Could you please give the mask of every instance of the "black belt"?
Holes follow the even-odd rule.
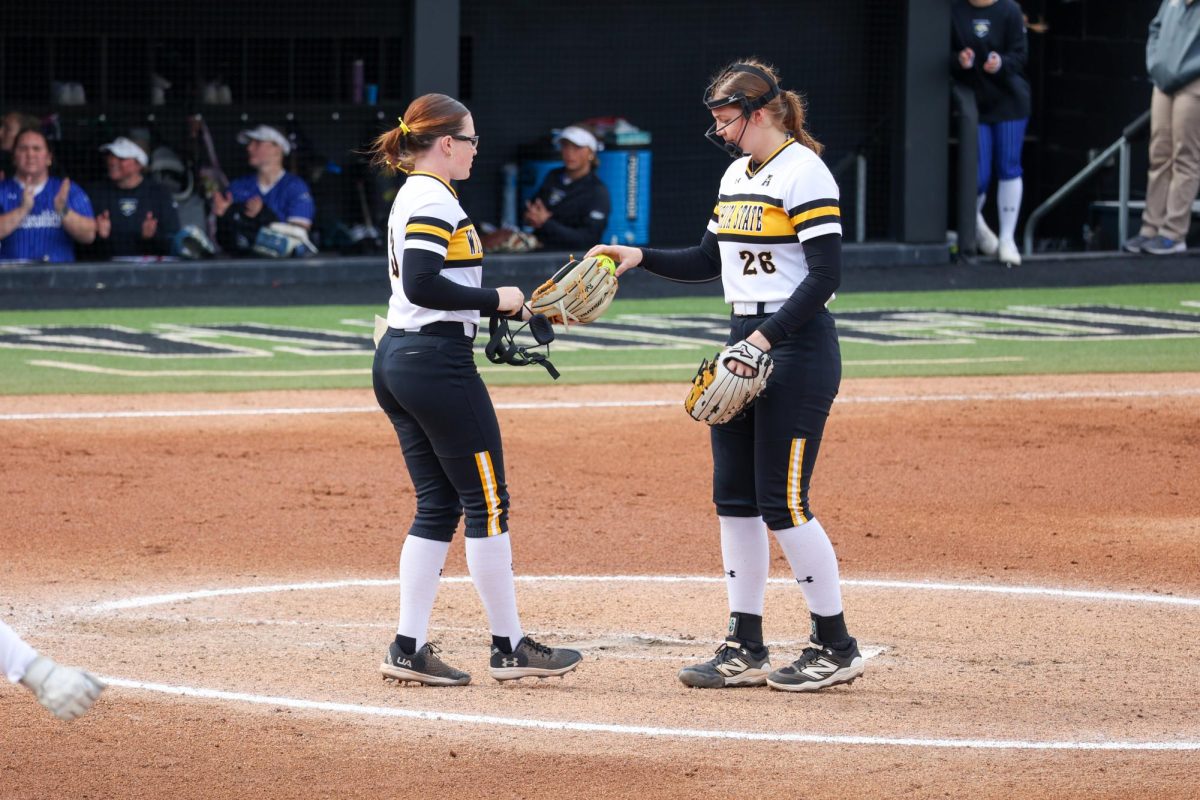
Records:
[[[397,329],[389,327],[389,333],[393,335],[402,336],[413,334],[421,334],[451,337],[474,338],[464,333],[465,326],[469,325],[473,328],[478,328],[474,324],[461,322],[447,321],[440,321],[421,326],[418,330]]]

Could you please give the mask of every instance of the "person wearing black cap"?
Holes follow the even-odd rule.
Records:
[[[95,259],[107,259],[115,257],[137,257],[170,255],[173,238],[181,228],[175,203],[167,188],[143,173],[150,161],[144,148],[127,137],[119,137],[99,148],[105,155],[108,179],[90,189],[97,222],[97,238],[88,251],[88,256]]]
[[[563,166],[549,172],[533,199],[526,207],[524,221],[534,229],[535,235],[544,248],[564,250],[586,248],[598,243],[607,224],[611,204],[608,189],[595,173],[596,155],[602,146],[591,132],[580,126],[572,125],[562,130],[555,140],[562,154]]]

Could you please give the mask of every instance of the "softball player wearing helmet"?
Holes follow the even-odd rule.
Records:
[[[523,634],[517,611],[507,519],[509,503],[499,427],[491,399],[474,364],[473,345],[481,314],[525,315],[524,296],[518,287],[481,288],[483,251],[474,226],[461,207],[451,181],[468,179],[479,141],[471,115],[460,102],[444,95],[428,94],[413,100],[397,127],[378,137],[371,148],[374,162],[409,173],[391,208],[388,229],[391,295],[386,332],[379,341],[373,366],[373,384],[378,402],[394,425],[416,494],[417,510],[400,554],[400,613],[396,636],[380,669],[385,677],[431,685],[463,685],[471,676],[444,663],[427,637],[428,624],[450,542],[464,513],[467,566],[489,619],[492,636],[491,675],[498,680],[562,675],[574,669],[582,657],[577,651],[545,647]]]
[[[617,274],[638,266],[666,278],[688,281],[722,279],[726,301],[733,307],[728,344],[744,340],[770,353],[776,366],[764,394],[741,415],[710,430],[714,469],[713,497],[718,515],[730,610],[727,638],[710,661],[682,669],[678,678],[688,686],[712,688],[766,684],[785,691],[812,691],[855,680],[863,671],[863,658],[844,621],[837,560],[830,540],[810,509],[808,492],[826,420],[841,380],[841,360],[835,324],[826,307],[840,281],[841,227],[837,184],[819,156],[822,147],[804,130],[804,106],[798,94],[780,89],[772,68],[753,59],[728,65],[709,86],[703,101],[715,120],[706,136],[736,159],[721,179],[718,200],[700,245],[680,251],[597,245],[588,254],[607,253],[619,261]],[[769,565],[768,529],[774,532],[803,591],[812,618],[810,644],[793,664],[772,671],[761,627]],[[745,366],[730,361],[729,369],[748,370]]]

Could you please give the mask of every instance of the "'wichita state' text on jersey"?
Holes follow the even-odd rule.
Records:
[[[436,176],[422,172],[413,172],[401,187],[393,204],[388,226],[389,273],[392,291],[388,313],[388,326],[398,329],[415,329],[432,322],[455,321],[479,325],[480,313],[476,310],[435,310],[412,304],[404,293],[401,269],[405,249],[427,250],[445,259],[442,276],[461,285],[477,288],[481,286],[483,251],[480,239],[472,223],[463,210],[453,188]],[[403,240],[397,241],[398,231],[403,231]]]
[[[721,258],[725,302],[771,302],[787,300],[808,272],[801,242],[830,233],[842,234],[838,187],[826,165],[812,150],[789,138],[777,151],[751,172],[749,156],[734,160],[722,178],[718,200],[707,228],[717,237]]]

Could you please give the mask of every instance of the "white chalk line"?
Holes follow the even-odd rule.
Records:
[[[975,402],[1010,401],[1043,401],[1089,399],[1157,399],[1200,396],[1200,387],[1162,390],[1111,390],[1044,392],[955,393],[951,394],[863,396],[838,397],[836,402],[840,404]],[[71,412],[41,412],[0,414],[0,422],[15,421],[133,419],[164,418],[192,418],[242,416],[287,416],[294,415],[379,413],[378,406],[361,406],[242,408]],[[498,410],[559,410],[674,407],[680,405],[680,400],[606,400],[590,401],[497,402],[493,406]]]
[[[842,579],[841,584],[847,587],[983,593],[1022,596],[1042,596],[1060,599],[1091,600],[1200,607],[1200,598],[1182,597],[1171,595],[1130,593],[1031,586],[1016,586],[866,579]],[[327,590],[354,587],[390,587],[399,585],[399,578],[386,579],[358,579],[207,589],[133,597],[120,600],[102,602],[73,609],[81,613],[100,613],[218,597],[297,591]],[[515,578],[518,583],[591,583],[724,584],[724,577],[696,576],[628,575],[558,575],[538,576],[522,575]],[[470,583],[470,576],[448,576],[441,579],[443,584]],[[795,583],[791,578],[769,578],[768,585]]]
[[[985,739],[971,739],[830,735],[809,733],[744,731],[720,729],[675,728],[519,718],[408,709],[311,700],[163,684],[100,676],[103,681],[112,686],[178,696],[353,715],[397,718],[496,727],[669,738],[729,740],[818,744],[1011,750],[1200,751],[1200,741],[1159,742],[1149,741],[1048,741]]]
[[[141,370],[107,367],[89,364],[40,359],[25,362],[31,366],[121,377],[144,378],[215,377],[246,378],[270,378],[371,376],[371,368],[348,368],[312,370]],[[845,360],[843,366],[897,366],[952,365],[1023,362],[1025,357],[1006,356],[1002,357],[922,359],[887,359]],[[616,372],[674,370],[693,370],[698,366],[694,363],[680,364],[625,364],[603,365],[573,365],[563,368],[571,372]],[[506,372],[511,368],[479,366],[479,371],[484,374]]]
[[[403,709],[245,693],[132,680],[102,675],[105,683],[125,688],[178,696],[365,716],[388,717],[498,727],[634,736],[847,745],[1002,750],[1140,751],[1200,751],[1200,741],[1095,741],[1067,740],[1057,741],[833,735],[829,734],[695,729],[547,720]],[[869,579],[841,581],[846,586],[946,591],[960,591],[1182,605],[1190,607],[1200,606],[1200,598],[1194,598],[1029,586],[1007,586]],[[399,579],[355,579],[202,590],[136,597],[86,606],[73,610],[95,613],[222,596],[359,587],[398,586]],[[702,584],[722,583],[725,579],[705,576],[582,576],[556,575],[548,576],[518,576],[517,581],[535,583],[560,582]],[[469,575],[443,578],[444,583],[468,583]],[[792,584],[792,579],[772,578],[770,584]],[[885,648],[867,648],[871,656],[879,655]]]

